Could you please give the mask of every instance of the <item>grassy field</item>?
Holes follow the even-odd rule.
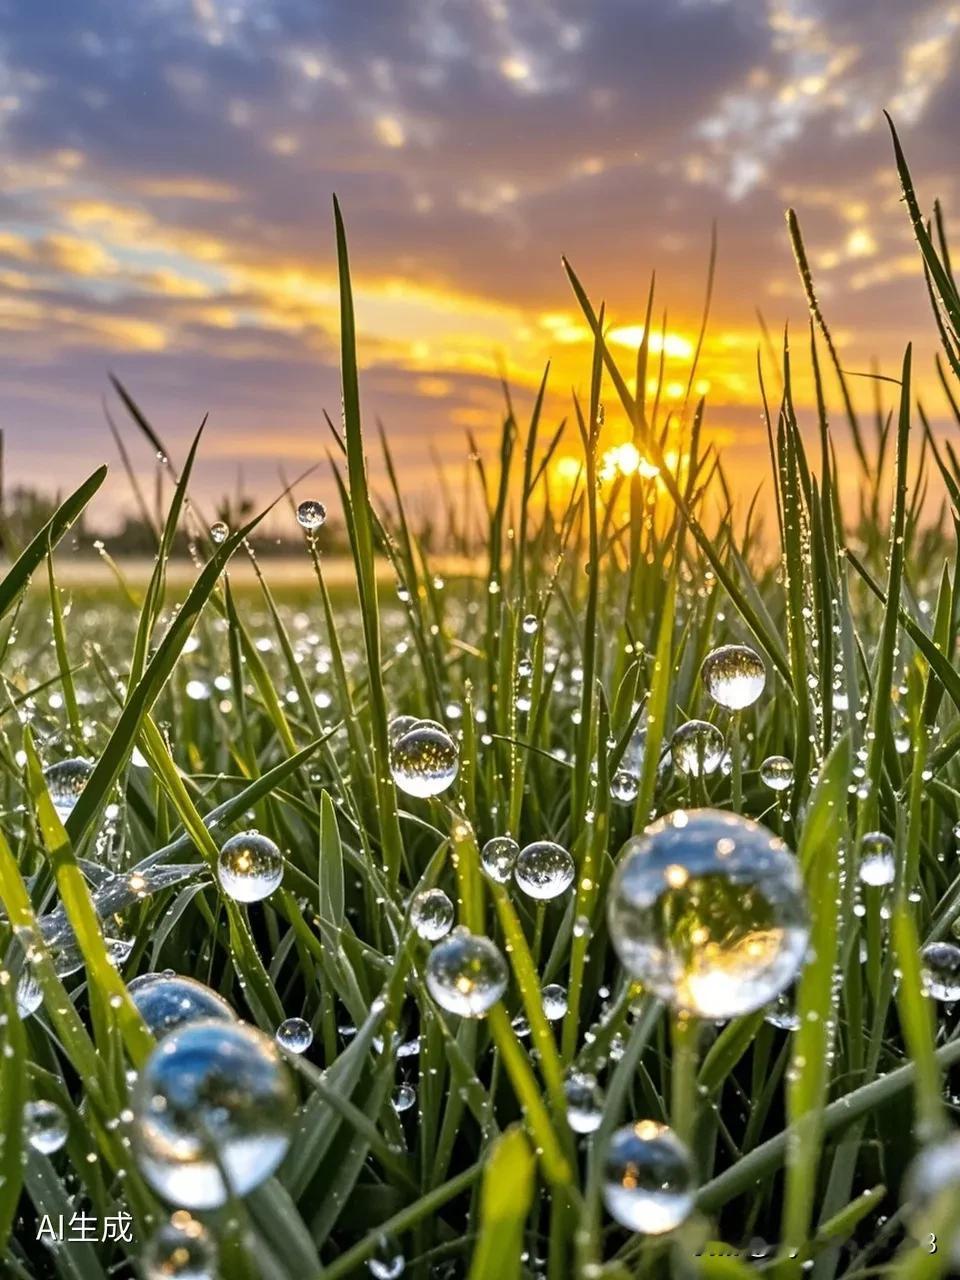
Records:
[[[570,283],[596,338],[588,393],[565,429],[582,443],[583,474],[568,494],[549,483],[558,427],[506,409],[499,458],[475,460],[488,514],[481,570],[444,579],[405,520],[398,481],[389,512],[370,501],[361,425],[346,239],[337,213],[344,408],[330,438],[334,480],[308,482],[331,508],[339,489],[354,555],[349,587],[331,590],[307,532],[301,581],[274,594],[254,558],[257,521],[214,539],[189,500],[194,450],[176,465],[177,488],[151,573],[67,588],[66,532],[103,480],[99,470],[71,497],[1,581],[0,880],[6,965],[0,985],[0,1248],[4,1275],[18,1277],[439,1278],[694,1276],[933,1277],[959,1259],[960,1149],[950,1140],[960,1049],[953,999],[960,991],[951,945],[960,915],[960,680],[955,663],[960,612],[960,462],[949,440],[935,441],[912,394],[909,349],[899,383],[877,383],[875,412],[858,415],[818,305],[795,218],[789,222],[812,321],[757,393],[769,426],[771,519],[764,539],[753,509],[734,522],[725,460],[703,442],[704,403],[689,402],[680,428],[644,390],[657,368],[643,345],[631,370],[618,368],[603,340],[603,315],[569,267]],[[757,820],[787,844],[804,881],[787,903],[808,919],[805,964],[736,1016],[713,1019],[696,986],[643,984],[624,969],[606,914],[623,845],[657,817],[706,807]],[[714,995],[778,941],[779,915],[749,884],[716,867],[697,881],[694,824],[665,873],[671,900],[645,925]],[[264,1038],[208,1022],[206,1048],[183,1027],[161,1041],[133,977],[169,969],[204,983]],[[897,154],[942,343],[941,380],[951,406],[960,395],[960,302],[938,213],[928,228]],[[223,891],[221,845],[254,828],[282,851],[282,882],[256,901]],[[551,873],[555,898],[490,873],[489,840],[508,835],[521,846],[551,840],[571,855],[575,874]],[[763,664],[763,692],[740,711],[711,698],[700,670],[708,653],[729,642],[749,646]],[[599,477],[603,400],[623,405],[644,465]],[[840,511],[833,433],[850,435],[860,476],[861,511]],[[820,411],[801,423],[793,411],[791,363],[812,367]],[[467,964],[463,933],[438,941],[449,907],[428,889],[443,890],[458,924],[494,945]],[[175,528],[194,535],[196,568],[166,576]],[[223,1195],[160,1194],[190,1174]],[[159,1153],[149,1134],[173,1116],[182,1132]],[[204,1070],[233,1036],[222,1080],[204,1085]],[[614,1159],[625,1125],[642,1146],[618,1169]],[[847,412],[828,422],[825,388],[839,383]],[[670,1127],[677,1148],[651,1145],[647,1121]],[[92,765],[67,781],[50,766],[80,756]],[[396,733],[398,715],[439,722],[439,728]],[[244,854],[258,866],[274,871],[269,843]],[[132,425],[167,453],[132,403]],[[456,1001],[475,1000],[480,1017],[456,1017]],[[613,1182],[633,1207],[611,1215]]]

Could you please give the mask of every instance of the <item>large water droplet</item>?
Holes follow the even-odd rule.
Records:
[[[284,866],[282,853],[273,841],[256,831],[251,830],[231,837],[221,848],[218,863],[218,876],[223,890],[234,900],[247,903],[263,900],[278,888],[283,878]]]
[[[739,711],[753,704],[763,692],[766,676],[764,665],[759,655],[749,646],[732,644],[718,647],[706,656],[701,667],[701,680],[708,694],[714,702],[730,710]]]
[[[395,783],[402,792],[415,797],[424,798],[435,796],[447,790],[456,779],[459,767],[459,750],[455,741],[442,727],[431,722],[419,721],[412,729],[393,740],[391,754],[391,772]]]
[[[583,1072],[573,1072],[564,1082],[564,1092],[567,1108],[567,1120],[570,1127],[576,1133],[583,1134],[595,1132],[599,1128],[603,1114],[604,1095],[594,1076]]]
[[[566,1013],[568,1005],[568,997],[566,989],[561,984],[551,983],[542,987],[541,998],[544,1015],[548,1021],[557,1021],[563,1018]]]
[[[697,777],[714,773],[720,765],[724,755],[724,742],[722,734],[714,725],[702,720],[690,720],[679,726],[674,733],[671,743],[671,755],[675,768],[687,776]]]
[[[887,835],[881,832],[870,832],[863,836],[860,845],[859,879],[863,884],[873,887],[879,887],[891,884],[895,877],[895,848],[893,840]]]
[[[152,1188],[174,1204],[203,1210],[224,1204],[229,1193],[220,1172],[222,1168],[235,1195],[243,1196],[271,1175],[288,1150],[295,1098],[289,1074],[272,1041],[252,1027],[218,1021],[192,1023],[166,1037],[149,1057],[138,1078],[133,1100],[135,1153],[142,1173]]]
[[[536,615],[532,614],[528,614],[524,616],[522,623],[522,629],[525,634],[532,635],[537,632],[539,625]]]
[[[229,527],[224,521],[215,521],[210,528],[210,536],[214,543],[221,544],[226,540],[229,535]]]
[[[379,1236],[374,1253],[368,1259],[368,1268],[373,1280],[397,1280],[405,1272],[405,1259],[399,1245],[393,1236],[386,1234]]]
[[[669,1127],[651,1120],[643,1120],[616,1130],[604,1155],[602,1192],[607,1211],[621,1225],[632,1231],[655,1235],[671,1231],[684,1221],[693,1208],[695,1196],[695,1173],[690,1152]]]
[[[639,790],[639,777],[629,770],[621,767],[614,772],[610,782],[610,791],[611,797],[615,802],[623,804],[631,804],[636,800]]]
[[[403,1083],[395,1089],[392,1099],[394,1108],[399,1115],[409,1110],[415,1105],[417,1096],[415,1088],[408,1083]]]
[[[187,1023],[209,1019],[236,1021],[236,1014],[227,1001],[210,988],[192,978],[167,971],[148,973],[135,978],[128,984],[129,994],[150,1031],[158,1040]]]
[[[924,947],[921,952],[923,986],[925,993],[936,1001],[951,1002],[960,1000],[960,947],[948,942],[934,942]]]
[[[429,956],[426,969],[426,985],[433,999],[446,1010],[463,1017],[480,1018],[501,998],[507,986],[508,974],[506,963],[500,951],[488,937],[471,934],[461,926],[434,948]]]
[[[52,802],[62,823],[68,818],[94,768],[93,762],[84,758],[76,757],[58,762],[47,767],[44,771],[44,780]]]
[[[293,1054],[304,1054],[310,1047],[314,1038],[313,1031],[308,1021],[300,1017],[292,1017],[284,1020],[278,1027],[275,1034],[276,1043],[283,1049]]]
[[[419,936],[427,941],[436,941],[445,936],[451,929],[454,919],[454,906],[447,894],[437,887],[419,892],[411,902],[410,913],[411,923]]]
[[[519,852],[514,868],[514,877],[519,888],[530,897],[540,900],[550,900],[564,893],[572,884],[575,873],[575,864],[569,852],[561,846],[551,841],[537,841],[528,845]]]
[[[625,968],[654,994],[676,1008],[706,1018],[726,1020],[767,1005],[791,983],[804,959],[809,933],[804,888],[797,862],[785,844],[760,825],[735,814],[706,809],[669,814],[626,843],[607,901],[611,938]]]
[[[36,1151],[49,1156],[64,1146],[68,1135],[68,1123],[63,1110],[54,1102],[44,1099],[26,1101],[23,1110],[23,1130],[25,1139]]]
[[[312,498],[299,503],[297,510],[297,521],[305,529],[313,531],[319,528],[326,522],[326,509],[322,503]]]
[[[216,1245],[205,1227],[184,1210],[178,1210],[149,1239],[144,1247],[143,1258],[146,1280],[215,1280],[217,1263]]]
[[[794,779],[794,764],[788,757],[775,755],[766,758],[762,761],[759,771],[761,780],[771,791],[782,792],[787,790],[792,786]]]
[[[511,878],[519,851],[519,844],[509,836],[496,836],[486,842],[481,851],[481,864],[484,871],[491,879],[499,883],[506,883]]]

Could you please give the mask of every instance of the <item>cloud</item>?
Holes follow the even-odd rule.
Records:
[[[805,318],[781,215],[788,202],[798,208],[824,303],[852,361],[894,361],[903,342],[930,327],[879,109],[893,106],[925,194],[958,195],[948,164],[960,95],[956,73],[960,5],[910,0],[683,0],[669,5],[625,0],[479,0],[472,4],[395,0],[320,8],[306,0],[149,0],[136,4],[0,0],[0,63],[9,90],[0,98],[0,321],[5,337],[0,372],[14,465],[40,423],[57,440],[90,432],[90,451],[100,451],[98,399],[107,367],[121,360],[142,398],[183,432],[212,403],[233,422],[217,458],[252,456],[252,475],[265,474],[262,416],[267,400],[287,442],[311,442],[320,404],[336,405],[336,278],[328,197],[337,190],[347,217],[361,331],[366,403],[399,435],[460,456],[463,422],[496,421],[500,364],[529,392],[552,354],[556,403],[586,376],[588,337],[558,265],[565,251],[621,335],[638,332],[651,269],[658,269],[658,305],[669,309],[671,380],[682,380],[699,317],[711,220],[720,228],[720,267],[703,367],[718,421],[755,424],[756,307],[774,328]]]

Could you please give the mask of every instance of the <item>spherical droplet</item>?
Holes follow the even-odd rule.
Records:
[[[374,1280],[397,1280],[405,1272],[405,1259],[398,1243],[392,1236],[385,1234],[379,1237],[374,1253],[368,1259],[368,1269]]]
[[[314,1038],[313,1031],[309,1023],[305,1019],[298,1017],[292,1017],[284,1020],[278,1027],[275,1034],[276,1043],[283,1049],[294,1054],[304,1054],[310,1047]]]
[[[773,755],[766,758],[762,761],[759,771],[761,780],[771,791],[780,792],[788,790],[792,786],[794,779],[794,769],[793,762],[786,756]]]
[[[551,983],[543,987],[541,993],[543,1012],[548,1021],[557,1021],[563,1018],[566,1013],[568,1005],[568,997],[566,989],[561,984]]]
[[[611,797],[615,802],[623,804],[632,804],[636,799],[639,792],[639,777],[628,769],[620,768],[614,772],[610,782],[610,791]]]
[[[305,529],[313,531],[321,527],[326,522],[326,510],[323,504],[313,499],[309,499],[300,503],[297,508],[297,521]]]
[[[937,1001],[950,1002],[960,1000],[960,947],[948,942],[934,942],[922,948],[921,953],[923,987],[926,994]]]
[[[426,971],[427,988],[434,1000],[447,1011],[468,1018],[482,1018],[505,992],[508,980],[507,966],[501,952],[489,938],[472,934],[459,927],[433,949],[428,959]]]
[[[415,1105],[417,1096],[415,1088],[408,1083],[403,1083],[396,1088],[392,1098],[394,1109],[399,1113],[403,1113],[409,1110]]]
[[[604,1095],[594,1076],[583,1072],[574,1072],[564,1081],[564,1092],[567,1108],[567,1121],[573,1131],[580,1134],[595,1132],[601,1123],[603,1114]]]
[[[420,798],[436,796],[448,789],[456,779],[459,767],[459,749],[452,737],[441,727],[430,722],[420,721],[410,730],[393,741],[391,755],[391,771],[394,781],[400,790],[409,795]]]
[[[724,742],[722,734],[714,725],[702,720],[690,720],[679,726],[674,733],[671,742],[671,754],[675,768],[687,776],[697,777],[714,773],[720,765],[724,754]]]
[[[509,836],[496,836],[486,842],[481,851],[481,864],[484,871],[491,879],[499,883],[506,883],[511,878],[519,851],[519,844]]]
[[[215,1243],[205,1227],[185,1210],[179,1210],[149,1238],[145,1245],[142,1258],[146,1280],[215,1280],[217,1272],[217,1252]]]
[[[418,893],[411,902],[410,913],[411,923],[419,936],[427,941],[437,941],[449,932],[453,924],[455,912],[453,904],[447,894],[441,889],[433,888]]]
[[[749,646],[732,644],[718,647],[706,656],[701,667],[701,679],[707,693],[714,702],[730,710],[739,711],[755,703],[763,691],[766,679],[765,667],[759,655]]]
[[[621,1225],[632,1231],[655,1235],[671,1231],[686,1219],[694,1206],[696,1181],[691,1153],[669,1127],[651,1120],[644,1120],[615,1130],[604,1157],[602,1191],[605,1206],[612,1217]]]
[[[561,846],[551,841],[537,841],[528,845],[519,852],[514,868],[514,877],[519,888],[530,897],[540,900],[550,900],[563,894],[572,884],[575,873],[575,864],[569,852]]]
[[[795,1011],[793,994],[789,992],[784,992],[777,996],[764,1012],[764,1021],[778,1029],[791,1032],[797,1030],[800,1025],[800,1017]]]
[[[236,1020],[236,1014],[226,1000],[210,988],[189,976],[180,976],[167,971],[148,973],[135,978],[128,984],[128,992],[150,1031],[158,1040],[187,1023],[209,1019],[231,1022]]]
[[[61,822],[66,821],[75,806],[80,795],[94,768],[93,762],[84,758],[78,757],[67,759],[48,766],[44,771],[44,780],[52,802]]]
[[[401,715],[391,719],[388,725],[388,738],[391,744],[398,740],[420,723],[417,717],[409,715]]]
[[[64,1146],[68,1135],[68,1125],[66,1117],[59,1105],[46,1099],[28,1100],[23,1109],[23,1125],[24,1137],[33,1149],[45,1155],[50,1155]]]
[[[226,540],[229,535],[229,527],[224,521],[217,521],[210,526],[210,535],[213,541],[217,544],[221,544]]]
[[[528,635],[532,635],[537,632],[539,625],[536,615],[532,614],[528,614],[523,617],[522,626],[523,632]]]
[[[887,835],[881,832],[870,832],[863,836],[860,845],[859,879],[865,885],[873,887],[886,886],[894,882],[895,874],[895,848],[893,840]]]
[[[283,878],[284,868],[283,857],[277,845],[266,836],[252,830],[231,837],[221,848],[218,863],[218,876],[224,892],[237,901],[248,903],[263,900],[277,889]]]
[[[288,1150],[295,1098],[289,1072],[271,1040],[255,1029],[239,1023],[204,1021],[189,1024],[165,1038],[151,1054],[140,1073],[134,1092],[134,1147],[139,1168],[152,1188],[172,1203],[195,1209],[217,1208],[226,1202],[229,1193],[219,1170],[223,1169],[234,1193],[242,1197],[272,1174]]]
[[[625,968],[654,994],[678,1009],[706,1018],[725,1019],[745,1014],[768,1004],[792,982],[805,956],[809,933],[804,887],[797,861],[784,843],[759,824],[733,813],[704,809],[687,812],[677,811],[659,820],[625,844],[607,902],[611,939]]]

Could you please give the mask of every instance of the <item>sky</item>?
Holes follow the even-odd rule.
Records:
[[[338,417],[337,304],[331,195],[337,192],[346,222],[354,277],[365,423],[383,420],[412,502],[436,493],[434,455],[451,482],[466,464],[468,430],[488,446],[499,429],[504,369],[523,410],[550,358],[548,417],[559,420],[589,380],[589,336],[560,265],[565,253],[595,301],[604,300],[612,345],[631,369],[651,272],[656,270],[658,328],[666,311],[666,398],[680,399],[702,308],[711,223],[717,222],[719,258],[710,323],[696,388],[707,396],[707,431],[746,493],[766,461],[755,368],[760,313],[776,339],[789,321],[799,347],[806,315],[785,228],[784,209],[797,208],[823,304],[847,368],[897,374],[904,344],[914,339],[930,417],[947,425],[932,376],[932,328],[920,266],[900,196],[882,108],[895,118],[925,207],[939,194],[948,213],[957,207],[960,5],[931,0],[314,0],[0,0],[0,421],[5,437],[5,482],[64,490],[115,452],[103,419],[111,370],[130,388],[178,460],[204,412],[211,414],[197,479],[210,500],[242,478],[250,491],[269,498],[279,480],[327,457],[323,409]],[[129,495],[116,465],[98,509],[119,512]],[[155,460],[130,436],[137,471],[149,480]],[[612,403],[606,430],[611,446],[628,434]],[[319,497],[333,486],[323,469],[306,486]],[[861,380],[857,391],[869,405],[873,385]]]

